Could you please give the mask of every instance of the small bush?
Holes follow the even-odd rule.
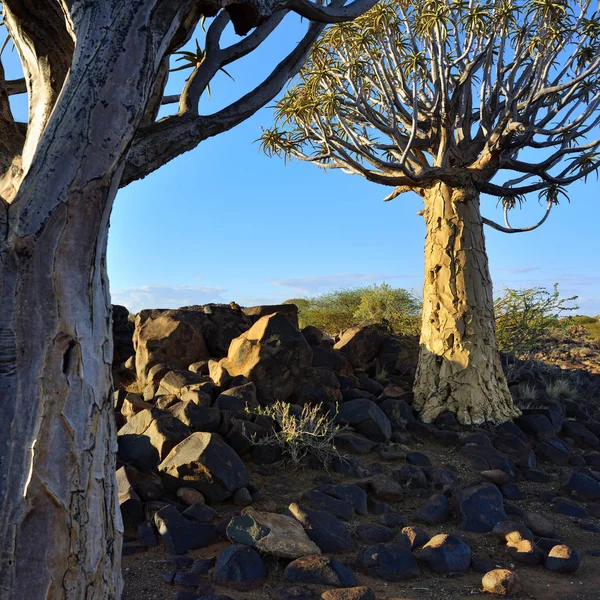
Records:
[[[300,327],[312,325],[331,335],[336,335],[360,323],[373,324],[383,324],[396,333],[418,334],[421,303],[413,294],[401,288],[394,288],[384,283],[380,285],[367,286],[333,291],[316,297],[295,299],[286,301],[298,304]]]
[[[570,323],[570,319],[561,319],[563,313],[577,309],[577,306],[569,306],[568,303],[573,301],[578,297],[561,298],[558,291],[558,284],[555,284],[552,293],[543,287],[539,287],[520,290],[505,288],[505,294],[495,302],[495,310],[497,337],[500,350],[509,353],[518,358],[531,358],[533,354],[541,348],[543,340],[559,328],[566,329]]]
[[[576,400],[578,396],[577,390],[573,387],[569,381],[565,379],[557,379],[557,380],[547,383],[545,387],[546,393],[549,398],[553,400]]]
[[[254,445],[261,445],[274,446],[281,449],[283,458],[296,465],[304,464],[308,458],[314,458],[326,466],[332,458],[340,456],[335,446],[334,437],[345,428],[335,423],[335,416],[328,412],[323,413],[321,404],[315,405],[305,405],[299,415],[293,414],[290,409],[290,404],[279,401],[270,406],[253,409],[253,413],[262,415],[272,418],[278,425],[280,429],[260,439],[253,437],[248,439]]]
[[[518,400],[520,404],[535,402],[539,398],[539,393],[535,386],[529,383],[520,383],[516,388],[516,395]]]

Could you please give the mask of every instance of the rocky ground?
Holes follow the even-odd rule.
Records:
[[[227,600],[350,600],[459,599],[483,593],[512,594],[514,598],[600,599],[600,418],[600,364],[588,353],[583,357],[593,365],[572,360],[577,353],[538,356],[538,362],[505,361],[512,392],[524,415],[514,422],[484,429],[463,428],[447,413],[430,425],[419,423],[412,412],[410,387],[414,375],[415,341],[388,335],[372,327],[354,327],[335,343],[313,327],[298,332],[294,305],[242,309],[233,303],[168,311],[142,311],[132,326],[124,309],[115,309],[116,377],[115,409],[119,432],[119,491],[126,536],[122,560],[126,599]],[[279,427],[261,408],[283,400],[294,414],[320,403],[342,427],[326,465],[313,458],[301,466],[284,461],[279,447],[264,444]]]

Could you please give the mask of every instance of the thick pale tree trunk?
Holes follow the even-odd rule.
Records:
[[[179,24],[179,13],[189,15],[191,2],[173,0],[157,11],[157,2],[131,3],[108,1],[101,3],[84,3],[73,26],[78,41],[70,72],[12,203],[0,205],[0,397],[3,405],[0,423],[0,594],[1,600],[118,599],[121,591],[120,559],[122,530],[114,472],[116,443],[110,392],[112,355],[110,301],[105,263],[109,218],[128,150],[140,122],[167,47]]]
[[[519,411],[514,407],[498,355],[493,312],[493,292],[486,251],[478,193],[473,187],[451,188],[441,183],[424,191],[425,209],[424,216],[427,229],[425,248],[425,276],[423,302],[423,314],[419,361],[414,388],[414,407],[425,422],[429,422],[445,411],[454,412],[462,424],[506,421],[518,415]]]

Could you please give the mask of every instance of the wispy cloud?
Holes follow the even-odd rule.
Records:
[[[184,285],[171,286],[167,285],[147,285],[134,288],[111,289],[112,303],[125,305],[132,313],[145,308],[177,308],[182,306],[226,301],[222,295],[226,290],[222,288]]]
[[[497,272],[501,273],[516,274],[521,274],[528,273],[540,270],[540,267],[536,266],[522,266],[524,267],[505,268],[501,269],[497,269]]]
[[[314,276],[299,278],[267,279],[272,285],[285,288],[306,294],[316,294],[339,288],[390,280],[400,278],[405,276],[389,274],[368,274],[347,273],[341,274]],[[406,276],[408,279],[412,276]]]

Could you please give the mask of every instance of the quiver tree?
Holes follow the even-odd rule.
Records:
[[[542,0],[436,1],[384,0],[358,20],[330,28],[314,46],[297,82],[276,105],[276,126],[263,132],[262,145],[266,153],[312,161],[322,168],[340,169],[393,189],[386,201],[412,190],[423,197],[426,229],[424,296],[419,364],[414,389],[414,405],[425,422],[445,411],[453,411],[464,424],[504,421],[517,415],[498,356],[494,324],[492,287],[484,241],[484,224],[508,234],[535,229],[543,223],[568,184],[597,170],[600,87],[600,18],[589,1]],[[546,210],[538,224],[522,229],[510,227],[508,212],[535,193]],[[504,207],[504,226],[481,216],[482,193],[496,197]]]
[[[114,473],[115,432],[110,394],[112,353],[110,302],[105,262],[109,215],[118,188],[143,177],[185,151],[245,120],[272,99],[299,69],[311,45],[327,23],[350,19],[374,5],[374,0],[358,0],[344,7],[344,0],[335,0],[326,6],[305,0],[237,0],[229,3],[212,0],[2,0],[2,10],[10,45],[14,44],[22,66],[23,79],[8,81],[0,65],[0,397],[3,405],[0,432],[0,599],[112,599],[120,597],[121,526]],[[309,19],[308,30],[299,43],[253,91],[214,114],[199,114],[199,100],[218,71],[255,50],[291,11]],[[184,58],[192,70],[180,95],[164,96],[172,58]],[[27,94],[28,122],[15,122],[9,99],[15,94]],[[221,45],[222,34],[231,23],[237,33],[249,35],[226,47]],[[204,39],[196,50],[173,57],[196,34]],[[160,106],[178,102],[177,112],[157,121]],[[205,17],[213,17],[204,36],[199,26]]]

